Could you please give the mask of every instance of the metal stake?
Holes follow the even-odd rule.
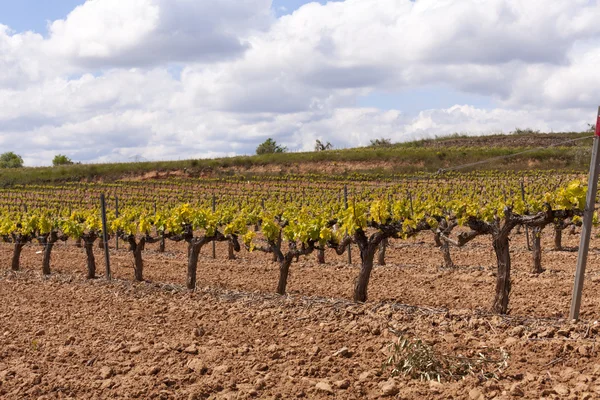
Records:
[[[572,320],[578,320],[579,316],[584,279],[590,240],[593,216],[595,209],[595,202],[597,191],[598,181],[598,177],[600,170],[600,107],[599,107],[592,153],[585,210],[584,211],[583,222],[574,284],[572,300],[569,318]]]
[[[105,196],[103,192],[100,196],[102,225],[103,233],[102,231],[105,256],[106,271],[105,275],[107,280],[111,280],[110,260],[109,251],[108,236],[106,214]]]

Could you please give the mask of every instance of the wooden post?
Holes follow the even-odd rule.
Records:
[[[409,202],[411,213],[411,219],[414,215],[413,204],[411,192],[409,191],[407,191],[407,195]]]
[[[527,245],[527,248],[530,252],[532,249],[530,244],[529,231],[528,226],[526,225],[525,225]],[[524,203],[525,203],[525,199],[524,182],[522,179],[520,184],[521,188],[521,196]],[[527,208],[526,206],[526,211],[528,211]]]
[[[117,219],[119,216],[119,207],[118,198],[119,197],[115,196],[115,215]],[[119,250],[119,239],[118,235],[114,235],[116,236],[116,250]]]
[[[106,269],[106,279],[111,281],[110,259],[109,254],[108,233],[107,228],[106,213],[105,196],[103,192],[100,197],[101,209],[101,215],[103,232],[102,232],[104,244],[105,259]]]
[[[348,209],[348,198],[347,185],[344,185],[344,199],[345,209]],[[347,249],[348,259],[348,264],[350,265],[352,264],[351,245],[349,242]]]
[[[598,177],[600,170],[600,108],[599,106],[594,140],[593,145],[586,200],[586,205],[584,211],[583,222],[579,250],[573,292],[570,312],[569,317],[572,320],[578,320],[579,316],[584,279],[590,240],[593,216],[595,209],[595,202],[597,191],[598,181]]]
[[[213,259],[216,259],[216,242],[214,239],[212,242],[212,255]],[[212,201],[212,208],[213,214],[216,210],[216,197],[214,193],[213,192]]]

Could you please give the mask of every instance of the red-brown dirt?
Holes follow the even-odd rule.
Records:
[[[494,291],[494,257],[488,237],[479,238],[461,249],[451,249],[457,271],[440,270],[441,255],[428,234],[409,241],[391,241],[386,266],[374,268],[367,304],[350,303],[353,281],[358,271],[358,251],[353,249],[354,265],[348,267],[345,256],[327,252],[325,265],[317,265],[314,254],[292,265],[287,297],[274,295],[279,270],[268,254],[240,252],[236,261],[226,260],[226,245],[217,245],[217,261],[210,258],[210,245],[203,249],[198,272],[198,292],[191,293],[184,289],[186,264],[184,245],[167,241],[167,252],[161,255],[152,244],[144,254],[146,283],[133,283],[133,256],[125,250],[111,250],[114,280],[109,283],[102,279],[103,263],[101,249],[95,249],[100,280],[85,281],[85,252],[71,244],[54,247],[51,277],[41,277],[40,245],[26,246],[21,259],[22,272],[9,272],[12,249],[7,243],[0,246],[0,397],[8,399],[99,398],[231,399],[242,398],[335,398],[348,399],[379,398],[392,393],[391,398],[411,399],[600,398],[600,360],[595,346],[599,329],[599,239],[593,239],[580,323],[566,321],[577,253],[549,251],[552,238],[544,236],[543,275],[530,275],[531,258],[521,234],[512,239],[513,281],[509,316],[503,317],[488,314]],[[509,355],[507,368],[495,379],[481,380],[474,376],[452,382],[432,383],[401,376],[390,379],[390,371],[381,369],[390,345],[399,334],[423,340],[442,354],[475,356],[479,352],[499,352],[502,347]],[[564,246],[576,246],[578,237],[564,234]],[[335,354],[345,346],[347,353]]]

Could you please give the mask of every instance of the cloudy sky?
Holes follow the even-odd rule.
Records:
[[[316,139],[332,142],[337,148],[369,144],[370,139],[385,137],[400,141],[451,134],[509,132],[518,127],[550,131],[583,130],[594,121],[600,97],[600,0],[356,0],[311,2],[299,0],[0,0],[0,151],[14,151],[23,156],[27,165],[49,165],[57,152],[83,162],[127,161],[141,157],[149,160],[194,158],[253,153],[257,145],[270,136],[295,151],[312,149]]]

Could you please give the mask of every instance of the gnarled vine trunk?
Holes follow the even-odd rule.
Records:
[[[562,223],[559,222],[554,224],[554,250],[556,251],[560,251],[563,249],[562,244],[562,232],[564,228],[563,229]]]
[[[463,246],[457,242],[452,242],[448,237],[456,226],[457,225],[455,221],[453,221],[449,224],[444,218],[439,223],[438,228],[434,232],[434,239],[436,244],[439,248],[443,256],[443,267],[445,268],[452,269],[456,268],[452,260],[450,250],[450,244],[451,242],[458,247]]]
[[[325,264],[325,250],[321,248],[317,250],[317,263],[320,264]]]
[[[532,273],[539,274],[543,272],[543,269],[541,263],[542,258],[541,239],[541,233],[542,229],[539,227],[534,227],[531,231],[532,247],[533,265],[532,269]]]
[[[93,250],[93,246],[98,237],[95,233],[91,232],[82,236],[82,241],[83,241],[87,259],[87,279],[95,279],[96,277],[95,273],[96,269],[95,258]]]
[[[440,247],[440,251],[442,252],[444,263],[444,268],[452,269],[456,268],[451,257],[451,255],[449,245],[446,241],[443,241]]]
[[[134,251],[134,263],[135,265],[134,270],[135,280],[139,282],[143,281],[143,265],[142,252],[145,246],[144,238],[142,238]]]
[[[15,241],[14,246],[13,256],[12,258],[11,269],[14,271],[19,271],[20,269],[20,257],[22,250],[26,243],[21,241]]]
[[[285,295],[286,291],[288,278],[289,274],[289,270],[294,256],[293,254],[288,253],[280,259],[279,274],[279,278],[276,293],[280,295]]]
[[[365,245],[358,244],[360,250],[361,262],[361,266],[359,274],[355,284],[353,300],[356,302],[365,302],[367,299],[367,291],[371,273],[373,268],[375,252],[379,243],[371,243]]]
[[[497,277],[494,302],[492,307],[493,311],[502,314],[507,314],[509,299],[511,288],[511,279],[510,275],[511,269],[511,265],[508,235],[494,235],[493,242],[493,246],[497,261]]]
[[[135,281],[139,282],[143,282],[143,267],[144,269],[142,253],[145,247],[146,243],[155,243],[158,239],[154,239],[149,236],[143,236],[137,242],[135,235],[121,235],[122,239],[128,242],[129,246],[129,250],[133,253],[134,259],[134,277]]]
[[[212,241],[229,241],[231,246],[231,250],[239,251],[240,247],[236,235],[226,236],[217,231],[214,236],[203,236],[194,238],[189,230],[185,239],[188,243],[188,261],[186,285],[188,289],[195,290],[197,278],[197,267],[200,253],[203,246]]]
[[[230,240],[228,243],[228,259],[231,260],[235,260],[236,258],[236,256],[234,252],[234,245]]]
[[[42,271],[44,275],[50,275],[51,273],[50,263],[51,259],[51,253],[54,245],[58,239],[56,232],[52,232],[45,238],[44,243],[44,249],[42,265]]]
[[[165,251],[165,236],[164,232],[161,232],[160,237],[159,247],[159,251],[160,253],[164,253]]]
[[[95,258],[93,250],[93,241],[86,241],[85,244],[85,250],[87,258],[87,279],[96,279],[95,270],[96,272]]]
[[[285,295],[287,288],[289,273],[292,261],[302,255],[308,255],[314,251],[315,247],[314,242],[310,241],[306,244],[302,244],[300,248],[298,248],[296,242],[289,242],[288,251],[284,254],[281,249],[281,240],[269,241],[268,242],[268,247],[256,246],[255,249],[261,251],[273,254],[273,258],[279,263],[279,276],[276,293],[280,295]],[[239,249],[239,245],[236,237],[234,242]]]
[[[187,275],[186,285],[188,289],[193,290],[196,288],[197,270],[198,259],[201,249],[204,245],[203,241],[198,241],[196,242],[191,242],[189,246],[188,254],[188,258]]]

